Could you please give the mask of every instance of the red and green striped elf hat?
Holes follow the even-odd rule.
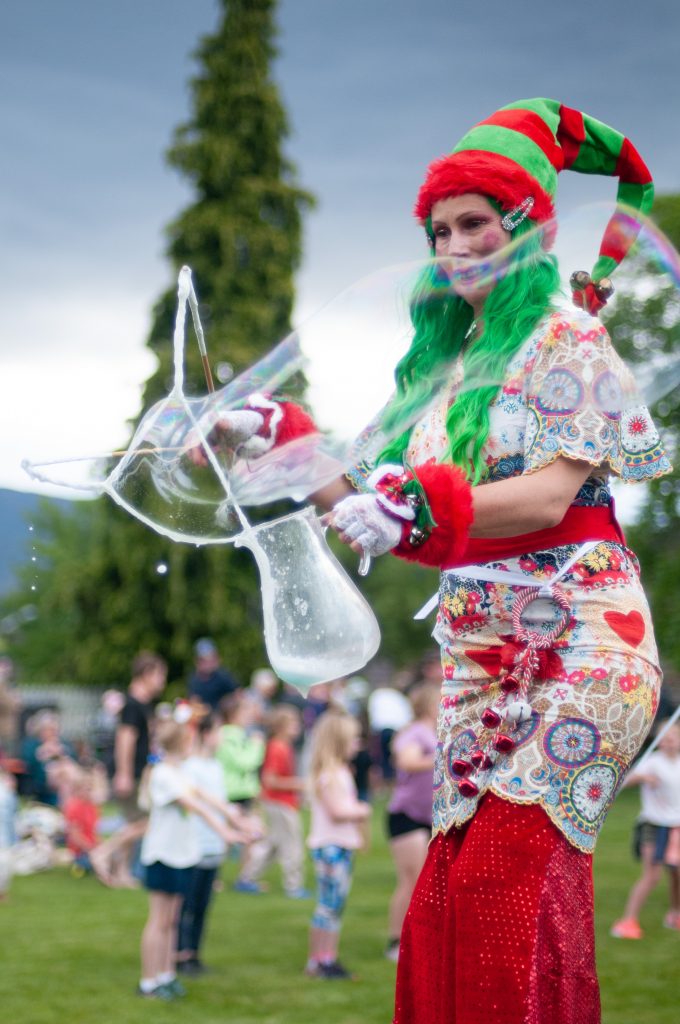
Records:
[[[485,194],[499,202],[506,215],[504,226],[510,230],[527,217],[539,223],[551,220],[555,215],[553,203],[557,187],[557,174],[563,170],[619,177],[616,201],[645,215],[651,210],[654,191],[650,172],[632,143],[616,130],[588,115],[547,98],[534,98],[516,102],[504,107],[466,133],[451,154],[435,161],[430,165],[416,202],[415,214],[424,225],[435,202],[444,198],[469,192]],[[606,229],[588,291],[601,284],[605,302],[608,289],[604,280],[619,265],[638,233],[629,216],[622,231],[621,217],[614,214]],[[592,294],[576,300],[592,308]],[[589,280],[588,275],[582,275],[581,289]],[[545,244],[550,246],[549,232]],[[601,307],[604,301],[593,303]]]

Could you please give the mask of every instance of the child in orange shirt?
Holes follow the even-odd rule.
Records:
[[[95,780],[90,771],[78,770],[73,773],[70,783],[71,794],[66,799],[62,809],[66,823],[66,838],[67,846],[74,856],[74,866],[82,871],[92,871],[89,853],[98,843],[99,808],[94,799]]]
[[[258,879],[274,859],[280,864],[286,894],[293,899],[309,898],[311,894],[303,887],[304,847],[300,811],[301,793],[305,787],[304,779],[297,775],[294,744],[301,731],[301,718],[298,710],[291,705],[280,705],[271,712],[268,723],[269,738],[262,770],[262,786],[261,797],[268,828],[266,837],[252,847],[250,860],[238,883],[239,891],[262,892]]]

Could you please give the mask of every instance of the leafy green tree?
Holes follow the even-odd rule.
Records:
[[[680,475],[678,471],[678,444],[680,437],[680,398],[676,388],[654,403],[652,411],[676,470],[672,474],[651,483],[635,524],[629,531],[631,545],[640,558],[644,584],[650,601],[662,661],[678,670],[680,666],[680,632],[677,627],[678,601],[678,581],[680,577]],[[642,373],[661,359],[676,356],[680,350],[680,290],[669,274],[664,273],[664,260],[650,255],[634,259],[627,275],[625,271],[628,260],[621,267],[621,282],[613,315],[606,322],[624,356]],[[665,195],[656,198],[653,214],[654,220],[676,248],[680,249],[680,195]]]
[[[168,154],[169,163],[190,181],[194,190],[193,201],[169,227],[167,252],[174,280],[182,264],[192,266],[213,365],[228,362],[237,372],[250,365],[290,330],[294,272],[301,258],[301,216],[312,204],[312,196],[297,186],[295,169],[283,152],[289,125],[270,71],[275,52],[275,0],[222,0],[220,21],[215,32],[202,38],[197,50],[198,72],[191,84],[193,103],[190,121],[178,128]],[[30,573],[7,609],[34,605],[37,617],[15,633],[13,651],[29,678],[58,678],[103,684],[126,680],[131,657],[141,648],[154,648],[170,660],[171,677],[183,677],[191,661],[191,645],[197,636],[207,633],[215,637],[227,661],[243,679],[264,656],[256,569],[249,556],[230,547],[198,549],[170,542],[142,526],[106,499],[65,514],[45,510],[38,531],[39,582],[35,592],[28,590]],[[158,358],[158,368],[146,384],[143,404],[146,409],[170,390],[176,292],[173,285],[156,302],[148,344]],[[187,392],[196,394],[206,390],[198,351],[187,345]]]

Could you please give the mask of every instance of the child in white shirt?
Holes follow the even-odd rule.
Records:
[[[196,817],[195,824],[200,850],[200,859],[191,869],[187,891],[184,897],[178,925],[177,969],[183,974],[196,975],[203,973],[205,968],[199,957],[207,913],[214,889],[214,883],[220,866],[226,854],[227,846],[223,838],[202,817]],[[194,751],[183,763],[183,772],[197,788],[223,803],[228,799],[224,769],[215,754],[221,739],[222,720],[210,714],[197,724]],[[233,804],[231,818],[243,832],[252,833],[252,822]]]
[[[665,866],[669,872],[671,892],[671,907],[664,919],[664,926],[680,931],[680,725],[672,725],[659,741],[658,750],[646,758],[640,770],[633,767],[624,785],[640,784],[642,805],[638,823],[640,854],[643,866],[642,876],[631,889],[623,917],[612,926],[610,933],[614,938],[639,939],[644,935],[639,923],[639,914],[646,900],[661,879]]]
[[[150,812],[148,825],[142,842],[141,861],[145,868],[145,884],[149,892],[149,915],[142,935],[141,948],[142,975],[138,990],[140,996],[168,1000],[184,994],[184,988],[176,979],[175,968],[177,917],[188,886],[192,869],[201,859],[201,849],[196,827],[195,815],[200,816],[223,841],[249,842],[248,834],[228,828],[224,819],[239,820],[224,801],[194,785],[183,768],[193,740],[191,726],[170,719],[159,723],[156,738],[163,759],[151,768],[141,787],[147,795]]]

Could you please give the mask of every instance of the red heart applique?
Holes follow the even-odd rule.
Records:
[[[625,642],[637,648],[644,638],[646,629],[643,617],[638,611],[634,610],[626,614],[615,611],[609,611],[603,614],[605,621],[616,634]]]

